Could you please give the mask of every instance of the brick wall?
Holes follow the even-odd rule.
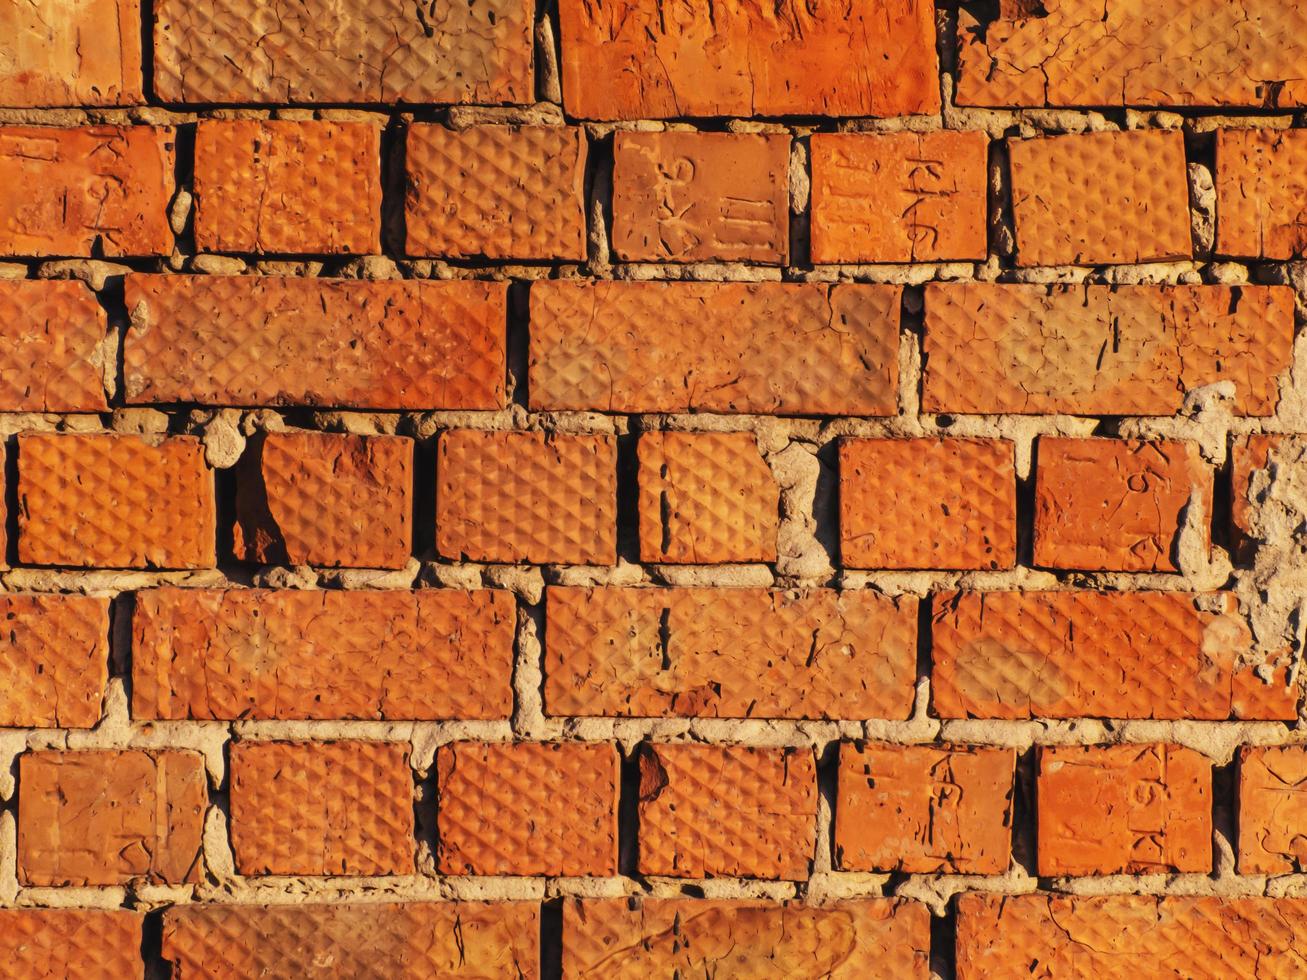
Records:
[[[278,3],[273,0],[0,0],[0,790],[0,975],[19,977],[941,977],[1290,977],[1307,963],[1307,740],[1300,729],[1303,597],[1307,592],[1307,342],[1295,343],[1307,298],[1307,9],[1273,0],[1045,0],[678,4],[636,0]]]

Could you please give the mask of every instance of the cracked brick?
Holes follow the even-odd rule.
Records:
[[[83,3],[66,3],[55,0],[0,5],[0,64],[5,66],[0,76],[0,104],[7,107],[124,106],[143,102],[140,0],[93,0]]]

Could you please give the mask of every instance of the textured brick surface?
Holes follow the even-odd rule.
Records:
[[[0,955],[6,972],[16,980],[100,980],[105,977],[142,977],[141,955],[142,915],[131,911],[64,908],[36,909],[0,909]]]
[[[1230,448],[1231,514],[1230,534],[1235,557],[1246,561],[1252,557],[1255,542],[1251,536],[1255,502],[1258,496],[1254,481],[1259,471],[1277,463],[1280,452],[1288,445],[1286,436],[1275,434],[1254,434],[1237,439]]]
[[[820,590],[794,594],[758,589],[686,589],[550,588],[546,598],[545,708],[552,715],[609,716],[693,716],[735,718],[908,718],[912,707],[916,670],[916,600],[892,599],[869,590],[846,591]]]
[[[611,412],[683,412],[892,415],[897,407],[900,288],[895,286],[752,283],[535,282],[531,288],[530,404],[540,410],[578,409]]]
[[[235,720],[242,719],[487,719],[508,717],[512,707],[511,676],[515,611],[511,595],[501,591],[418,590],[368,592],[165,588],[138,593],[133,616],[132,675],[133,715],[138,718]]]
[[[639,756],[639,869],[642,874],[695,878],[734,876],[799,880],[808,874],[815,846],[817,794],[815,759],[810,749],[780,749],[694,744],[643,744]]]
[[[505,403],[505,285],[485,282],[355,281],[268,277],[158,276],[129,275],[125,288],[131,325],[124,344],[125,397],[135,404],[188,402],[240,406],[299,405],[391,409],[499,409]]]
[[[304,742],[238,742],[230,745],[230,836],[237,872],[243,875],[377,875],[410,874],[414,872],[414,788],[406,743],[354,741]]]
[[[478,126],[456,131],[436,124],[411,125],[406,140],[406,251],[411,255],[465,257],[482,256],[493,259],[584,259],[586,237],[584,187],[587,151],[585,132],[578,127],[512,126]]]
[[[16,281],[0,281],[0,411],[65,412],[92,412],[106,410],[105,376],[110,354],[106,343],[108,328],[105,314],[91,291],[76,281]]]
[[[576,743],[491,743],[457,742],[441,746],[436,753],[438,842],[437,861],[441,874],[508,875],[611,875],[617,873],[619,758],[615,745]]]
[[[665,132],[618,132],[614,137],[613,199],[613,249],[625,261],[656,262],[744,261],[765,264],[783,264],[789,256],[789,178],[790,137],[779,135],[671,131]]]
[[[811,222],[811,256],[813,263],[875,263],[983,259],[987,249],[987,137],[983,132],[814,134],[810,141],[812,181]]]
[[[174,132],[170,129],[141,126],[93,126],[73,128],[0,125],[0,256],[147,256],[168,254],[175,244],[166,214],[173,191]]]
[[[1217,134],[1215,172],[1218,210],[1217,249],[1222,255],[1286,260],[1302,255],[1307,246],[1307,143],[1306,134],[1290,131],[1254,130],[1223,130]]]
[[[74,752],[44,751],[24,753],[18,762],[18,877],[24,885],[109,885],[133,882],[180,884],[196,880],[206,799],[206,785],[202,757],[195,752],[93,751]]]
[[[1244,746],[1239,754],[1238,870],[1244,874],[1290,874],[1307,865],[1307,836],[1303,833],[1307,824],[1307,746]]]
[[[1212,868],[1211,762],[1191,749],[1169,744],[1127,745],[1040,747],[1037,757],[1038,874],[1044,876],[1128,873],[1207,872]]]
[[[99,722],[109,667],[109,600],[102,598],[71,595],[5,594],[0,596],[0,725],[17,727],[68,728],[91,728]]]
[[[141,9],[139,0],[94,0],[73,4],[58,0],[39,0],[28,3],[9,3],[0,8],[0,105],[41,107],[134,105],[142,101]]]
[[[930,568],[971,569],[1011,568],[1016,560],[1016,479],[1013,444],[1000,440],[928,439],[843,439],[839,446],[840,486],[840,551],[843,564],[859,568],[923,569]]]
[[[1293,293],[1285,288],[1253,286],[1110,287],[1097,285],[1062,287],[977,283],[928,285],[925,290],[923,409],[927,412],[1120,415],[1173,415],[1182,405],[1187,391],[1227,379],[1235,384],[1234,410],[1242,415],[1271,415],[1279,401],[1277,378],[1288,367],[1293,335]]]
[[[412,554],[413,441],[400,437],[275,431],[251,442],[238,468],[233,549],[237,559],[269,564],[402,568]]]

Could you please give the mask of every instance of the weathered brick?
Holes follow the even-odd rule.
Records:
[[[639,869],[642,874],[694,878],[734,876],[796,880],[808,877],[816,840],[817,787],[815,761],[811,749],[779,749],[686,743],[670,744],[643,743],[639,750]]]
[[[929,976],[930,916],[925,906],[913,902],[878,899],[844,901],[818,907],[804,904],[690,899],[596,900],[568,899],[563,906],[563,976],[571,978],[603,977],[607,980],[642,980],[649,977],[820,977],[829,980],[865,980],[876,977],[924,980]]]
[[[357,122],[262,120],[202,120],[197,127],[194,152],[195,243],[203,251],[259,253],[373,253],[380,252],[381,190],[379,125]]]
[[[105,378],[112,356],[106,345],[108,327],[106,315],[92,292],[76,280],[0,280],[0,411],[53,412],[94,412],[106,410]]]
[[[378,409],[502,409],[505,402],[506,285],[490,282],[398,280],[365,281],[253,276],[180,276],[128,275],[124,292],[132,321],[124,343],[125,398],[132,404],[194,403],[256,407],[274,405],[342,406]]]
[[[437,449],[436,542],[440,556],[480,561],[611,565],[616,559],[616,442],[609,436],[549,435],[531,432],[497,432],[455,429],[440,434]]]
[[[1217,134],[1215,175],[1218,215],[1216,249],[1225,256],[1287,260],[1303,255],[1307,247],[1307,138],[1307,133],[1293,130],[1222,130]]]
[[[940,132],[928,133],[819,133],[811,136],[811,250],[813,263],[897,263],[950,260],[984,259],[987,253],[987,136],[982,132]]]
[[[406,140],[406,250],[409,255],[529,260],[586,258],[586,228],[584,186],[587,146],[584,130],[574,126],[477,126],[455,131],[441,125],[417,123],[409,128]]]
[[[532,6],[524,0],[494,0],[446,7],[436,13],[396,0],[342,0],[327,7],[288,6],[273,0],[159,0],[154,6],[154,91],[164,102],[187,103],[522,103],[532,101]]]
[[[1307,781],[1307,746],[1243,746],[1239,754],[1238,870],[1241,874],[1294,874],[1307,864]]]
[[[109,604],[106,598],[57,594],[0,594],[0,727],[90,728],[99,723],[109,668]]]
[[[201,440],[189,436],[163,437],[108,434],[30,434],[18,437],[18,558],[24,564],[78,567],[133,568],[201,568],[215,565],[216,518],[213,475],[206,465]]]
[[[387,875],[414,873],[414,787],[406,743],[343,741],[302,743],[237,741],[229,747],[230,791],[230,835],[237,873],[244,875]]]
[[[967,283],[926,286],[925,296],[923,407],[926,412],[1115,415],[1173,415],[1182,407],[1187,391],[1227,379],[1235,383],[1234,411],[1248,416],[1272,415],[1279,401],[1278,376],[1288,368],[1294,332],[1293,291],[1285,287],[1243,286],[1052,286]]]
[[[24,753],[18,760],[18,876],[21,884],[39,886],[84,885],[114,885],[137,881],[179,884],[197,879],[207,793],[202,756],[190,751],[43,751]]]
[[[138,592],[133,617],[132,676],[133,716],[142,719],[381,719],[392,720],[489,719],[510,717],[513,701],[511,684],[515,607],[510,593],[492,590],[466,592],[458,590],[380,591],[211,590],[165,588]]]
[[[60,0],[35,0],[27,3],[6,3],[0,9],[0,105],[9,107],[115,106],[140,104],[143,100],[142,79],[141,15],[140,0],[95,0],[73,4]]]
[[[1186,160],[1182,132],[1152,130],[1077,134],[1008,141],[1018,264],[1023,266],[1131,263],[1188,258],[1192,253]]]
[[[238,559],[268,564],[401,568],[412,555],[413,466],[414,444],[409,438],[291,431],[264,434],[251,441],[238,465],[233,550]]]
[[[781,4],[683,5],[672,11],[635,0],[598,4],[582,0],[564,0],[559,4],[564,102],[569,113],[587,119],[665,118],[687,116],[767,116],[822,113],[837,116],[891,116],[937,112],[940,106],[933,5],[909,0],[892,0],[875,8]]]
[[[1203,515],[1212,514],[1213,474],[1203,461],[1195,442],[1102,439],[1067,439],[1042,436],[1037,440],[1033,562],[1048,568],[1120,571],[1178,571],[1176,559],[1183,518],[1192,498],[1201,501]],[[1209,545],[1210,520],[1203,520],[1199,528],[1205,550]]]
[[[531,287],[530,404],[536,410],[594,410],[610,412],[687,412],[866,415],[885,416],[897,413],[900,286],[856,284],[606,282],[536,281]]]
[[[640,559],[650,563],[688,563],[775,562],[780,491],[770,468],[762,456],[753,432],[651,432],[641,435],[638,445],[639,479],[638,507]]]
[[[1011,853],[1015,753],[1012,749],[941,745],[912,746],[841,743],[839,750],[839,775],[835,828],[835,853],[838,866],[843,870],[968,874],[1001,874],[1008,869]]]
[[[613,250],[621,260],[639,262],[669,262],[734,261],[778,265],[789,260],[789,135],[673,131],[661,132],[620,132],[614,135],[613,200]]]
[[[1121,873],[1209,872],[1212,867],[1212,771],[1210,761],[1190,748],[1163,744],[1121,746],[1043,746],[1038,751],[1037,800],[1037,863],[1039,876],[1095,875]]]
[[[141,126],[90,126],[77,128],[0,126],[0,256],[89,256],[95,253],[110,257],[167,255],[175,243],[166,212],[174,191],[173,162],[175,140],[173,129]]]
[[[0,911],[0,957],[7,975],[17,980],[100,980],[106,977],[139,978],[143,973],[141,948],[143,916],[139,913],[120,909],[39,908],[8,908]]]
[[[839,442],[840,492],[840,542],[842,562],[848,567],[903,569],[993,569],[1013,567],[1016,556],[1016,482],[1014,446],[1008,441],[967,439],[845,439]]]
[[[893,599],[871,590],[782,592],[760,589],[550,588],[546,594],[545,707],[550,715],[660,717],[907,719],[912,709],[916,676],[916,599]]]
[[[602,743],[492,743],[458,742],[442,745],[436,752],[438,841],[437,856],[440,873],[456,875],[613,875],[617,873],[617,819],[619,784],[619,757],[614,745]]]
[[[1256,491],[1254,484],[1257,472],[1278,463],[1280,455],[1293,446],[1288,435],[1255,433],[1236,439],[1230,450],[1231,507],[1230,522],[1231,551],[1236,560],[1246,563],[1253,558],[1256,545],[1253,535],[1254,506]]]
[[[266,906],[195,905],[170,907],[163,915],[162,955],[177,977],[201,976],[213,980],[244,980],[251,977],[418,977],[464,978],[511,977],[534,980],[539,976],[539,904],[524,902],[457,902],[382,904]]]

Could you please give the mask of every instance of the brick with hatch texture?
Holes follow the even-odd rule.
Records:
[[[92,728],[100,721],[109,669],[109,599],[77,595],[0,593],[0,727]]]
[[[57,412],[98,412],[106,410],[105,373],[113,356],[107,338],[109,329],[106,315],[93,292],[76,280],[0,280],[0,411]]]
[[[1212,867],[1212,762],[1190,748],[1165,744],[1106,746],[1042,746],[1037,751],[1037,863],[1039,876],[1059,876],[1185,872],[1209,872]]]
[[[178,884],[197,881],[207,793],[203,757],[192,751],[42,751],[23,753],[18,761],[18,876],[21,883],[34,886],[89,885],[119,885],[137,880],[157,884]]]
[[[80,3],[47,2],[11,3],[0,6],[0,63],[6,68],[0,76],[0,106],[38,108],[136,105],[143,101],[142,77],[141,0],[91,0]]]
[[[1307,248],[1307,142],[1299,130],[1222,130],[1217,133],[1215,177],[1218,214],[1216,248],[1218,254],[1235,257],[1286,260],[1301,256]]]
[[[1244,746],[1239,750],[1238,783],[1238,869],[1241,874],[1260,874],[1277,875],[1294,873],[1307,865],[1307,791],[1307,747],[1299,745],[1283,746]]]
[[[138,978],[143,976],[141,947],[144,916],[138,912],[121,909],[49,908],[11,908],[0,910],[0,960],[7,975],[15,980],[103,980],[107,977]]]

